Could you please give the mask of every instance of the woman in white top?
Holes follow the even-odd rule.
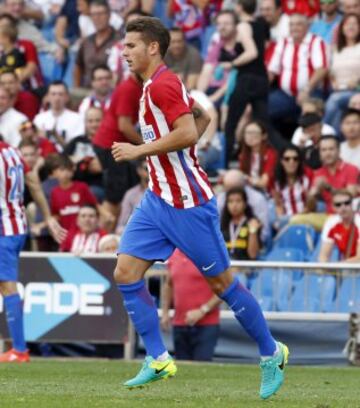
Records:
[[[344,16],[339,28],[336,47],[333,51],[330,73],[333,91],[326,103],[324,122],[332,126],[339,132],[342,112],[346,109],[349,101],[359,88],[360,82],[360,17],[355,14],[349,14]]]

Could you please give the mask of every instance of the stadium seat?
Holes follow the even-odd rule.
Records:
[[[294,276],[301,274],[301,271],[294,269],[279,270],[270,268],[265,268],[258,272],[257,278],[252,282],[251,290],[258,300],[264,311],[285,311],[289,310],[291,294],[292,294]],[[275,248],[267,255],[266,260],[271,261],[300,262],[305,261],[304,253],[300,250],[292,248]]]
[[[353,273],[352,276],[349,276],[342,278],[339,289],[338,296],[335,303],[335,311],[343,313],[348,313],[355,312],[360,313],[360,277],[359,273]]]

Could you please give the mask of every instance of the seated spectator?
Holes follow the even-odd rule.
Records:
[[[332,194],[332,206],[335,210],[336,214],[329,217],[324,226],[321,237],[321,248],[319,256],[319,262],[329,262],[333,248],[336,246],[340,253],[342,262],[360,262],[360,215],[355,213],[352,208],[352,195],[346,190],[339,190],[335,190]]]
[[[29,141],[37,146],[38,151],[40,156],[43,158],[47,157],[50,154],[58,152],[55,145],[45,138],[40,136],[37,128],[32,122],[28,120],[20,124],[19,131],[23,142],[24,141]]]
[[[146,160],[141,160],[137,162],[136,169],[140,182],[136,185],[128,190],[125,194],[123,199],[121,203],[121,213],[117,225],[116,232],[121,235],[123,232],[130,217],[135,209],[139,204],[145,192],[148,187],[149,178]]]
[[[232,188],[226,194],[225,205],[221,217],[221,228],[229,253],[231,259],[236,260],[248,260],[257,258],[260,248],[260,238],[261,223],[254,217],[245,192],[242,188]]]
[[[226,193],[234,188],[240,188],[244,189],[249,204],[255,217],[260,221],[262,227],[260,234],[262,242],[265,243],[270,237],[270,227],[267,200],[263,194],[246,183],[243,173],[239,170],[231,169],[224,174],[222,182],[223,191],[217,194],[217,202],[219,213],[221,214],[225,206]]]
[[[112,77],[110,69],[105,65],[101,65],[94,68],[91,74],[91,86],[92,90],[91,94],[83,99],[79,106],[78,110],[80,114],[85,115],[86,111],[91,107],[99,108],[103,111],[107,110],[110,106],[112,91],[113,91],[112,84]]]
[[[245,126],[244,131],[243,145],[240,151],[239,158],[240,169],[246,176],[247,181],[249,185],[264,192],[268,191],[271,186],[273,179],[277,157],[277,153],[269,144],[267,131],[264,125],[257,121],[251,121]]]
[[[51,190],[50,200],[50,204],[53,215],[58,217],[60,225],[68,231],[75,225],[78,213],[81,207],[87,204],[95,206],[97,205],[97,201],[95,197],[91,192],[87,184],[77,181],[73,181],[74,170],[72,161],[66,156],[62,155],[59,159],[53,171],[54,176],[57,180],[59,184]]]
[[[17,147],[21,139],[19,128],[22,123],[27,120],[27,117],[13,108],[11,102],[12,102],[10,93],[2,86],[0,86],[0,132],[5,142],[14,147]]]
[[[324,103],[321,99],[317,98],[309,98],[305,99],[301,105],[301,112],[302,116],[309,114],[317,114],[321,118],[323,118],[324,112]],[[307,136],[304,132],[302,126],[299,126],[295,131],[292,137],[291,143],[302,148],[311,146],[313,143],[312,139]],[[336,130],[326,123],[322,123],[321,130],[321,135],[331,135],[336,136]],[[301,116],[299,122],[303,122],[303,121]]]
[[[99,251],[97,252],[101,253],[105,253],[114,254],[117,252],[119,245],[120,240],[118,235],[112,234],[107,234],[100,239],[98,245]]]
[[[120,40],[120,35],[110,24],[110,9],[106,0],[93,0],[90,5],[90,9],[89,10],[91,18],[96,30],[95,33],[85,38],[82,42],[76,58],[76,61],[74,71],[74,86],[87,88],[91,88],[91,73],[95,66],[106,64],[111,47],[118,41]]]
[[[348,163],[352,164],[360,169],[360,111],[354,110],[347,110],[343,116],[341,124],[341,132],[344,137],[345,141],[341,143],[340,148],[340,156],[342,160]]]
[[[327,44],[331,44],[333,39],[334,34],[342,18],[342,15],[339,11],[339,4],[338,0],[320,0],[320,6],[321,12],[313,21],[310,27],[310,32],[321,37]]]
[[[184,84],[187,90],[195,88],[202,66],[202,60],[199,51],[194,47],[186,43],[184,33],[178,28],[172,28],[170,31],[170,44],[164,60],[166,64],[173,72],[177,74]]]
[[[71,252],[76,255],[79,256],[86,253],[95,253],[99,252],[99,243],[101,238],[106,235],[106,231],[102,230],[99,226],[99,215],[95,206],[91,205],[84,205],[79,210],[76,220],[76,226],[70,229],[65,239],[60,246],[60,250],[63,252]]]
[[[360,172],[357,167],[342,161],[340,158],[340,148],[338,139],[332,136],[326,136],[321,138],[319,144],[320,158],[322,165],[322,167],[314,171],[313,184],[309,192],[309,208],[315,208],[316,200],[320,198],[326,203],[326,212],[329,213],[333,212],[331,197],[331,191],[335,189],[347,189],[353,196],[357,196],[359,191]]]
[[[275,205],[275,214],[272,226],[277,230],[279,230],[288,223],[289,220],[293,215],[306,212],[307,194],[310,188],[313,174],[308,168],[304,166],[300,149],[294,145],[283,149],[280,155],[280,159],[276,166],[274,188],[272,192]]]
[[[12,71],[5,71],[0,74],[0,85],[2,86],[9,92],[12,106],[18,111],[22,113],[27,116],[29,120],[33,120],[36,115],[39,111],[40,106],[39,99],[31,92],[21,89],[21,85],[19,80],[16,74]]]
[[[306,16],[298,14],[293,14],[290,18],[290,36],[278,42],[268,66],[269,75],[271,80],[275,79],[275,75],[279,77],[279,89],[272,91],[269,97],[269,114],[272,120],[277,120],[286,117],[290,117],[296,120],[300,110],[299,105],[319,88],[327,74],[328,61],[327,46],[323,40],[307,31],[309,24]]]
[[[75,138],[68,144],[64,147],[64,154],[70,157],[76,168],[74,176],[74,180],[85,182],[89,187],[100,203],[103,200],[104,192],[102,185],[102,168],[93,146],[92,144],[92,140],[100,125],[103,115],[101,108],[90,107],[85,114],[85,134]]]
[[[356,94],[352,96],[349,102],[348,108],[353,109],[360,111],[360,93],[356,93]]]
[[[206,281],[200,272],[192,262],[181,252],[177,249],[170,258],[168,264],[168,273],[163,287],[162,300],[162,312],[161,325],[164,330],[169,331],[171,323],[173,327],[173,336],[175,355],[178,360],[207,361],[211,361],[213,356],[219,333],[219,324],[220,320],[219,305],[221,301],[210,289]],[[174,306],[174,316],[172,321],[169,314],[172,303]]]
[[[333,90],[326,103],[324,122],[332,126],[339,132],[341,117],[343,111],[347,108],[350,98],[355,94],[360,83],[360,16],[353,14],[349,14],[344,17],[339,27],[338,36],[335,49],[332,54],[332,60],[330,68],[330,77]]]
[[[82,116],[66,108],[66,106],[69,100],[69,94],[67,86],[61,81],[54,81],[48,86],[47,98],[49,105],[49,109],[36,115],[34,122],[40,132],[56,145],[59,152],[63,150],[64,146],[77,136],[84,134],[84,122]]]

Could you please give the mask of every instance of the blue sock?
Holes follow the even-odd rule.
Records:
[[[128,314],[132,321],[137,332],[141,337],[145,346],[147,354],[151,356],[155,359],[165,352],[167,351],[162,340],[158,315],[156,306],[148,290],[145,285],[145,281],[142,280],[132,284],[121,284],[117,286],[122,295],[124,300],[124,305],[127,310]]]
[[[220,297],[225,301],[234,312],[236,318],[241,324],[250,337],[254,339],[258,345],[261,356],[272,356],[276,349],[276,344],[270,332],[260,307],[258,303],[251,293],[235,279]]]
[[[23,304],[18,293],[4,297],[4,304],[6,312],[6,316],[9,332],[13,342],[13,348],[17,351],[22,352],[26,351],[26,345],[24,336],[23,315]]]

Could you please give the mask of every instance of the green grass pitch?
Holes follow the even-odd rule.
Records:
[[[259,369],[255,366],[226,364],[178,364],[179,371],[175,378],[158,382],[145,389],[128,391],[122,387],[121,383],[136,373],[140,363],[126,363],[119,361],[74,361],[70,359],[66,361],[50,360],[37,360],[25,365],[4,364],[0,366],[0,408],[22,407],[33,408],[78,408],[155,407],[204,407],[208,408],[219,407],[224,408],[279,407],[290,408],[294,407],[307,408],[360,408],[360,369],[347,367],[342,368],[326,367],[287,367],[286,382],[277,396],[263,402],[258,398],[259,376]]]

